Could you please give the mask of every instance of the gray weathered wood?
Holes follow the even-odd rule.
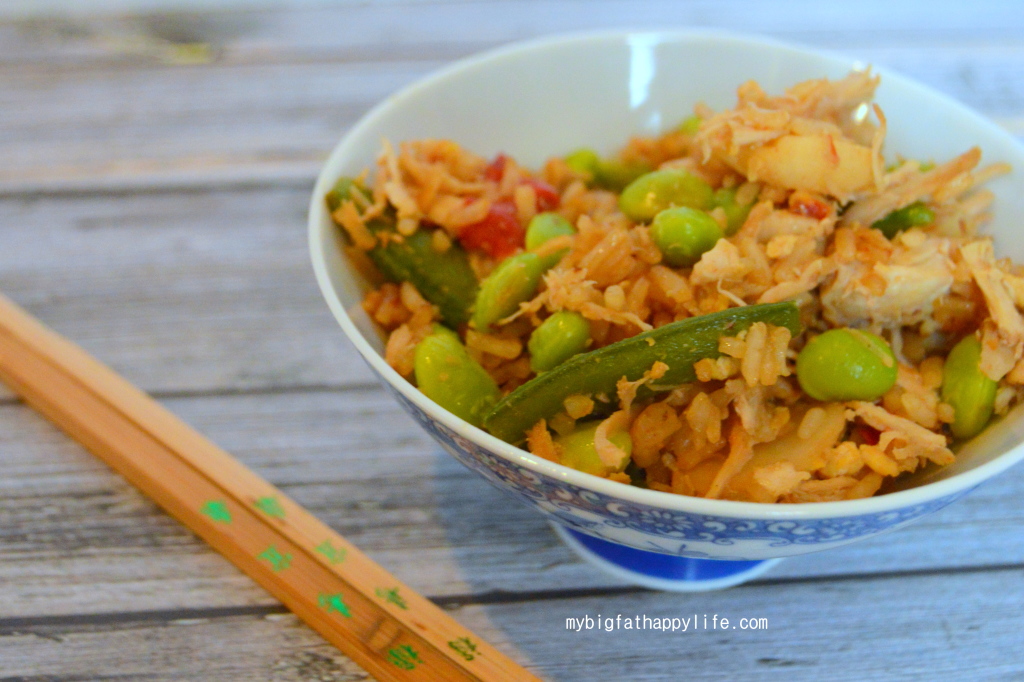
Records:
[[[558,542],[542,517],[479,479],[443,452],[379,389],[334,392],[182,398],[166,401],[170,408],[288,493],[415,588],[434,597],[498,592],[524,594],[571,589],[593,589],[623,585],[584,564]],[[110,471],[22,406],[0,407],[0,444],[6,472],[0,483],[0,614],[9,616],[201,607],[273,603],[264,593]],[[945,510],[901,530],[843,548],[789,560],[773,570],[766,580],[911,572],[1024,564],[1024,512],[1018,502],[1024,491],[1024,471],[1014,470]]]
[[[857,12],[820,13],[820,7],[780,13],[776,7],[756,2],[655,4],[639,15],[629,3],[581,3],[577,1],[546,4],[543,11],[521,3],[465,3],[307,10],[293,14],[273,12],[135,20],[126,29],[123,22],[20,22],[0,26],[0,33],[12,47],[0,51],[0,87],[0,141],[6,152],[0,163],[0,192],[240,182],[275,179],[291,182],[310,177],[344,130],[372,105],[410,81],[458,57],[519,38],[571,29],[635,26],[724,26],[802,40],[809,45],[842,50],[860,59],[892,68],[944,91],[1020,132],[1024,97],[1024,46],[1019,39],[1024,20],[1011,3],[989,2],[985,8],[949,3],[929,6],[928,18],[886,2],[869,3]],[[211,41],[214,46],[212,63],[174,66],[140,52],[124,35]],[[37,56],[27,61],[17,46],[29,42]],[[876,30],[884,17],[885,32]]]
[[[68,627],[59,624],[51,627],[0,627],[0,672],[2,680],[65,682],[120,680],[237,682],[241,680],[350,682],[372,679],[361,669],[291,615],[272,609],[270,613],[212,618],[200,614],[172,614],[168,620],[143,621],[117,620]]]
[[[454,617],[548,680],[760,680],[860,682],[864,680],[1015,680],[1024,675],[1024,662],[1019,651],[1024,575],[1018,569],[843,581],[816,580],[775,585],[750,585],[719,593],[680,595],[635,590],[601,595],[455,606]],[[47,680],[55,682],[89,679],[173,680],[354,680],[366,678],[291,616],[258,609],[252,614],[216,617],[216,612],[152,614],[97,617],[87,620],[0,621],[0,660],[7,680]],[[639,629],[566,631],[566,619],[610,618],[690,619],[691,629],[686,632]],[[767,630],[740,630],[740,618],[767,618]],[[703,629],[705,615],[710,628],[715,616],[729,620],[727,629]],[[701,628],[691,628],[696,615]]]
[[[375,381],[328,311],[314,281],[306,244],[305,217],[310,192],[307,188],[234,191],[0,200],[0,290],[57,330],[77,342],[148,391],[177,392],[363,384]]]
[[[561,0],[545,2],[523,2],[412,0],[370,3],[353,0],[339,0],[327,6],[268,8],[255,1],[248,11],[210,12],[154,12],[135,16],[76,13],[0,23],[0,62],[69,65],[84,62],[109,66],[128,62],[147,51],[138,39],[184,43],[209,43],[220,57],[233,61],[267,61],[273,58],[307,59],[337,57],[381,61],[438,50],[449,56],[485,45],[548,33],[595,28],[725,27],[730,30],[776,34],[842,46],[859,42],[919,48],[955,41],[988,45],[1016,41],[1024,21],[1015,5],[999,0],[984,0],[967,5],[953,0],[930,2],[926,12],[921,4],[868,0],[858,3],[856,12],[841,4],[823,5],[812,0],[800,0],[779,6],[752,0],[652,0],[639,7],[628,0]],[[159,64],[158,54],[148,61]]]

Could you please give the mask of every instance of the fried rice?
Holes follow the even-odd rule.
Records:
[[[620,212],[615,192],[593,186],[588,177],[556,156],[534,173],[507,156],[489,161],[449,140],[418,140],[383,146],[371,189],[343,202],[332,215],[350,239],[349,251],[361,270],[372,270],[363,253],[381,240],[367,229],[366,222],[393,208],[400,236],[430,229],[433,248],[444,253],[498,201],[510,202],[523,226],[538,212],[539,192],[554,189],[558,211],[577,231],[542,245],[540,255],[568,251],[545,275],[538,293],[488,332],[465,327],[459,331],[469,353],[507,394],[533,377],[526,341],[543,320],[557,311],[576,311],[590,322],[592,350],[676,321],[745,305],[791,300],[799,303],[804,332],[794,338],[788,329],[761,323],[719,341],[720,356],[695,363],[697,380],[647,401],[636,401],[636,384],[657,379],[656,365],[638,382],[619,381],[617,410],[610,418],[632,435],[632,476],[613,472],[612,479],[682,495],[772,503],[835,501],[873,496],[898,475],[954,461],[948,427],[954,413],[940,395],[944,358],[958,340],[976,333],[982,341],[982,371],[998,384],[995,412],[1003,414],[1020,399],[1024,388],[1024,268],[996,257],[991,240],[978,232],[990,216],[993,194],[982,185],[1010,169],[1004,164],[981,166],[977,147],[947,161],[883,158],[886,118],[872,100],[879,78],[864,70],[837,80],[811,80],[772,97],[752,81],[739,86],[736,107],[718,113],[698,104],[699,128],[630,139],[618,157],[624,162],[687,170],[716,188],[735,188],[738,203],[753,204],[739,230],[720,240],[691,267],[668,267],[646,227]],[[867,330],[886,338],[899,362],[896,384],[877,401],[817,402],[805,394],[795,376],[794,359],[809,337],[837,326]],[[384,282],[367,293],[362,307],[386,331],[385,361],[411,381],[414,350],[440,316],[410,283]],[[593,395],[567,398],[564,411],[539,422],[528,432],[527,448],[539,457],[559,462],[557,438],[594,412]],[[913,202],[924,202],[935,215],[933,223],[887,237],[872,224]],[[470,249],[472,271],[483,280],[501,259]],[[728,217],[717,208],[710,214],[724,228]],[[597,447],[614,447],[598,430]]]

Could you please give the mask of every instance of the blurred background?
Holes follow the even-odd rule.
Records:
[[[137,184],[185,171],[221,178],[312,178],[319,162],[341,134],[367,108],[391,92],[450,61],[506,42],[559,32],[606,28],[714,27],[761,34],[847,53],[873,64],[890,67],[962,100],[1020,135],[1024,133],[1021,81],[1024,75],[1020,28],[1024,20],[1022,5],[1011,0],[983,0],[971,3],[873,0],[855,3],[821,3],[808,0],[765,3],[757,0],[632,2],[628,0],[495,1],[251,2],[244,0],[98,0],[91,2],[10,0],[0,4],[0,58],[6,63],[0,133],[7,159],[0,166],[0,184],[21,186],[88,185],[121,178]]]

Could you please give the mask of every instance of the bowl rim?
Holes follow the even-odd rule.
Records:
[[[461,437],[515,465],[574,486],[626,502],[670,511],[721,517],[781,521],[800,521],[881,514],[931,502],[969,489],[1006,470],[1024,458],[1024,442],[984,463],[944,479],[870,498],[825,502],[771,504],[695,497],[637,487],[581,472],[539,457],[499,439],[446,411],[398,374],[365,339],[348,314],[332,284],[322,243],[323,226],[331,224],[322,197],[337,178],[337,169],[349,149],[381,117],[419,93],[451,79],[527,53],[575,44],[609,42],[628,45],[631,40],[653,41],[657,44],[694,40],[705,40],[778,50],[829,61],[850,68],[863,68],[864,62],[843,54],[761,36],[713,29],[687,28],[667,30],[607,30],[560,33],[506,44],[453,62],[403,87],[372,107],[339,140],[318,174],[308,213],[308,236],[313,269],[321,292],[343,331],[375,373],[419,409]],[[946,106],[972,118],[1024,155],[1024,146],[1008,132],[969,107],[931,87],[881,67],[871,67],[886,82],[923,92],[942,100]]]

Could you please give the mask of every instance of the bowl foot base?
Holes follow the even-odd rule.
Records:
[[[564,543],[589,563],[614,576],[648,588],[669,591],[689,592],[721,589],[740,584],[761,575],[782,560],[776,559],[753,561],[735,561],[681,557],[636,549],[604,540],[552,523],[552,527]]]

